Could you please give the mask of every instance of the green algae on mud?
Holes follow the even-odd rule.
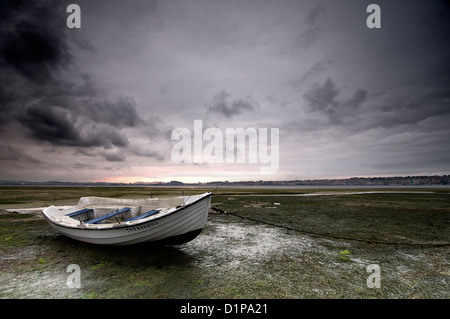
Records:
[[[56,233],[39,214],[19,214],[3,210],[0,214],[0,298],[450,298],[448,287],[450,283],[450,255],[448,247],[430,247],[380,245],[318,237],[221,214],[211,211],[205,229],[194,241],[183,245],[162,247],[143,244],[124,247],[109,247],[90,245],[75,241]],[[450,195],[444,191],[428,193],[384,193],[345,195],[334,190],[321,190],[335,195],[317,196],[290,196],[301,193],[314,193],[310,190],[264,190],[259,197],[256,189],[218,190],[211,203],[225,210],[256,219],[301,229],[369,239],[381,239],[400,242],[431,243],[450,241]],[[4,207],[44,207],[46,201],[68,206],[76,203],[81,196],[142,197],[195,193],[196,189],[176,188],[110,187],[106,188],[62,187],[0,187]],[[381,289],[367,288],[367,267],[371,264],[378,264],[381,269]],[[69,288],[66,283],[69,275],[66,268],[71,264],[77,264],[81,271],[81,289]],[[343,259],[342,251],[348,251]]]

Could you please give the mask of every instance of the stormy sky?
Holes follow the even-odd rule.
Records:
[[[314,1],[310,0],[209,0],[108,1],[104,0],[40,1],[7,0],[0,3],[0,179],[83,181],[180,181],[313,179],[334,177],[450,174],[450,9],[448,1],[397,0],[393,1],[371,0]],[[279,168],[276,173],[262,175],[259,163],[174,163],[170,153],[177,141],[171,139],[172,132],[179,127],[194,131],[194,120],[202,120],[203,129],[216,128],[225,134],[226,128],[279,128]],[[381,29],[371,29],[366,26],[367,5],[377,3],[381,9]],[[81,7],[81,29],[68,29],[66,8],[72,2]]]

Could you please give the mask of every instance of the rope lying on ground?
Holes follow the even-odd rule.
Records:
[[[362,242],[373,244],[396,245],[408,246],[431,247],[443,247],[450,246],[450,243],[405,243],[385,241],[372,240],[355,238],[334,235],[325,233],[321,233],[294,228],[289,226],[281,225],[248,217],[243,216],[235,213],[231,213],[223,210],[215,206],[211,205],[210,208],[214,211],[225,214],[260,223],[276,227],[312,235],[337,239],[353,241]]]

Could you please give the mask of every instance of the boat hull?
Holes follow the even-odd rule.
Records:
[[[198,236],[202,230],[206,222],[211,199],[210,194],[167,215],[161,217],[137,224],[129,225],[116,225],[116,227],[97,229],[69,227],[54,222],[44,214],[51,226],[57,231],[71,238],[84,242],[103,245],[127,245],[145,242],[150,242],[173,245],[187,242]]]

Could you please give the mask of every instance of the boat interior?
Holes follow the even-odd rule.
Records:
[[[205,194],[200,195],[174,197],[168,198],[130,199],[124,199],[97,197],[82,197],[76,206],[67,209],[61,210],[53,206],[47,208],[44,212],[48,217],[59,223],[73,226],[78,225],[98,225],[98,226],[124,223],[128,224],[132,223],[136,223],[146,219],[156,218],[173,211],[196,200]]]

